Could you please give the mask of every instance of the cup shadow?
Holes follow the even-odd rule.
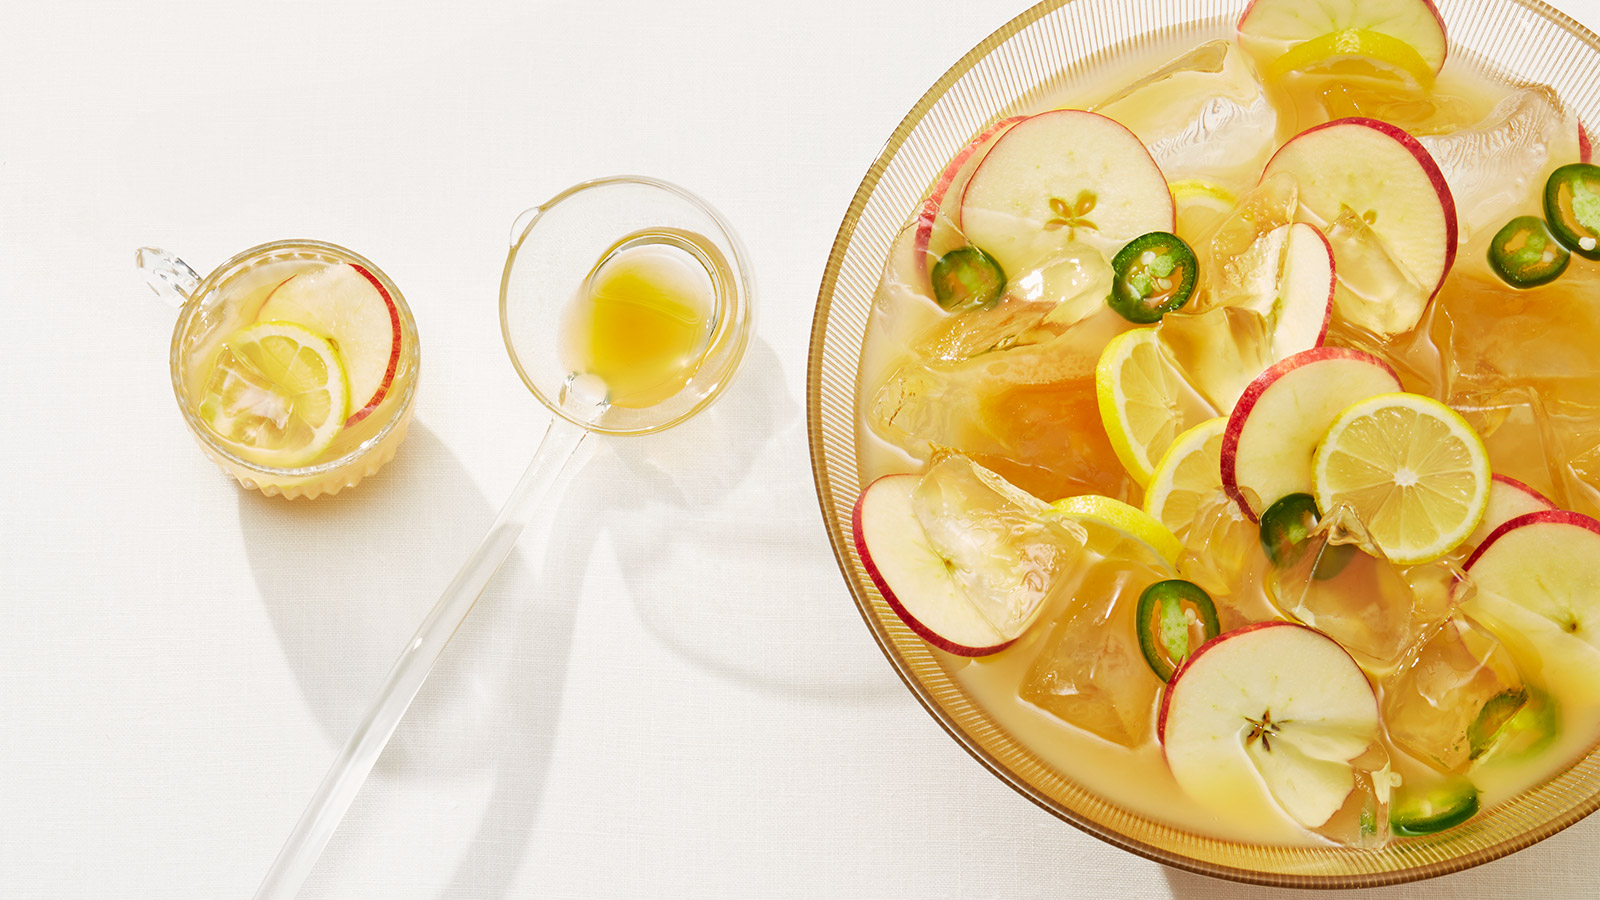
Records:
[[[330,744],[329,763],[364,713],[400,649],[497,513],[447,448],[422,423],[414,423],[397,459],[370,480],[330,501],[294,503],[242,492],[239,509],[242,531],[263,602],[305,699]],[[541,590],[522,550],[514,549],[442,656],[373,771],[402,779],[424,772],[430,780],[473,778],[489,784],[476,830],[453,873],[446,896],[500,897],[508,888],[521,860],[503,849],[525,846],[534,826],[553,744],[575,613],[575,593]],[[340,857],[375,852],[367,843],[383,825],[362,820],[360,800],[323,856],[323,868],[337,868]],[[546,574],[559,580],[581,578],[581,561],[568,573],[563,560],[552,556]],[[418,515],[418,496],[428,498],[426,515]],[[488,840],[497,850],[492,854],[476,852]]]

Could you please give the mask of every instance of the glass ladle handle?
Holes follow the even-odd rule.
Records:
[[[439,657],[517,541],[532,515],[541,508],[569,464],[579,460],[587,430],[555,415],[528,468],[483,539],[455,576],[399,655],[368,712],[334,761],[254,896],[256,900],[288,900],[296,895]],[[593,420],[594,409],[583,420]]]
[[[174,307],[181,307],[195,292],[201,281],[200,276],[178,256],[162,249],[150,247],[140,247],[136,252],[136,265],[144,274],[147,284],[156,295]]]

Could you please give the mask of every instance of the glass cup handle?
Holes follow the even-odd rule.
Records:
[[[515,218],[510,229],[510,246],[514,248],[520,243],[535,218],[543,212],[543,207],[536,207],[527,208]]]
[[[180,307],[185,304],[199,286],[201,278],[188,264],[171,252],[152,247],[141,247],[136,252],[136,265],[143,273],[147,284],[156,295],[171,306]]]

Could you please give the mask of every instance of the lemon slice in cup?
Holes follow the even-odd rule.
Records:
[[[1266,67],[1266,79],[1275,81],[1295,70],[1320,70],[1345,74],[1388,76],[1409,83],[1409,87],[1425,89],[1433,85],[1434,71],[1417,50],[1404,40],[1379,31],[1366,29],[1346,29],[1327,33],[1294,46]]]
[[[1147,546],[1160,558],[1170,565],[1175,565],[1183,549],[1182,543],[1165,525],[1139,508],[1109,497],[1098,495],[1081,495],[1058,500],[1050,506],[1052,513],[1083,522],[1089,522],[1110,528],[1126,537],[1132,538]]]
[[[1409,565],[1436,559],[1458,546],[1473,532],[1487,508],[1491,479],[1488,454],[1479,436],[1457,412],[1428,397],[1407,393],[1378,394],[1341,411],[1315,452],[1313,464],[1314,495],[1319,509],[1328,511],[1343,503],[1351,508],[1367,528],[1378,547],[1395,563]]]
[[[244,457],[259,464],[287,468],[307,464],[330,445],[343,426],[350,405],[346,372],[331,341],[297,324],[272,320],[244,328],[225,339],[204,388],[198,411],[205,424]]]

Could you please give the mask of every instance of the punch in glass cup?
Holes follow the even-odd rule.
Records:
[[[204,452],[245,487],[291,498],[331,494],[353,486],[393,458],[413,413],[419,363],[417,327],[402,294],[382,270],[354,252],[329,243],[299,240],[273,242],[241,251],[203,279],[176,255],[152,248],[140,248],[136,262],[157,294],[181,308],[169,352],[172,383],[183,417]]]
[[[509,356],[527,386],[555,415],[531,463],[487,533],[399,655],[373,705],[330,768],[255,895],[258,900],[294,897],[435,663],[536,511],[549,506],[551,490],[570,463],[580,459],[588,434],[644,435],[677,425],[711,405],[737,374],[753,329],[753,286],[745,253],[728,224],[702,200],[674,185],[644,177],[617,177],[580,183],[517,218],[499,296],[502,327]]]

